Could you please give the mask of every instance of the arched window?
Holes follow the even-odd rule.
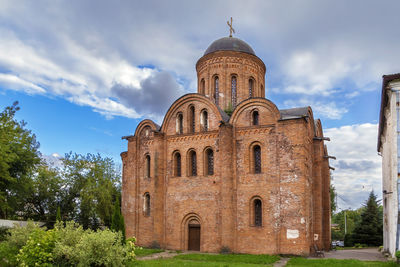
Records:
[[[254,226],[258,226],[258,227],[262,226],[262,201],[260,199],[256,199],[253,201],[254,217]]]
[[[194,133],[195,131],[195,108],[194,106],[190,106],[189,111],[189,132]]]
[[[201,79],[200,86],[200,94],[203,94],[204,96],[205,92],[205,80],[203,79]]]
[[[237,78],[234,74],[231,78],[231,92],[232,98],[231,100],[233,108],[237,107],[236,106],[237,96]]]
[[[259,125],[259,112],[256,110],[255,109],[252,113],[252,125]]]
[[[181,176],[181,154],[179,152],[175,152],[173,157],[174,171],[174,176],[179,177]]]
[[[254,173],[261,173],[261,147],[258,145],[254,145],[252,151],[253,149],[253,167],[254,165],[253,169]]]
[[[249,96],[250,98],[253,97],[253,91],[254,81],[251,77],[249,80]]]
[[[147,154],[145,157],[145,177],[147,178],[151,177],[150,175],[152,174],[150,173],[151,167],[151,160],[150,155]]]
[[[177,115],[176,122],[176,132],[179,134],[183,134],[183,115],[182,113],[178,113]]]
[[[143,212],[145,216],[150,216],[151,204],[150,195],[148,192],[144,194],[143,208]]]
[[[193,150],[192,149],[189,153],[188,162],[189,163],[188,166],[189,166],[188,171],[188,176],[197,176],[197,161],[196,152]]]
[[[205,164],[205,168],[204,173],[207,175],[213,175],[214,173],[214,157],[213,150],[210,148],[208,148],[205,152],[205,156],[204,160]]]
[[[218,76],[215,76],[214,81],[214,96],[216,105],[219,105],[219,80]]]
[[[201,113],[201,122],[202,130],[204,131],[208,131],[208,114],[207,110],[203,110]]]

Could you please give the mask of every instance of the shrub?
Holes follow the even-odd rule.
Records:
[[[383,246],[379,246],[378,251],[381,252],[383,251]]]
[[[8,229],[9,231],[9,228],[4,226],[1,226],[0,229],[0,242],[5,241],[7,238],[9,234]]]
[[[122,243],[122,234],[119,232],[114,232],[107,229],[105,230],[96,232],[86,231],[79,242],[76,247],[76,251],[78,259],[78,266],[124,266],[124,263],[128,261],[134,260],[134,256],[132,246],[128,246]]]
[[[400,259],[400,251],[398,251],[400,250],[396,251],[395,255],[397,259]]]
[[[231,249],[227,246],[222,246],[220,250],[220,254],[230,254],[231,253]]]
[[[39,226],[31,221],[28,221],[27,226],[23,227],[19,226],[20,225],[15,225],[15,227],[8,230],[8,234],[3,242],[0,243],[0,266],[17,266],[17,256],[20,250],[27,242],[31,233],[39,228]]]
[[[76,265],[78,262],[78,258],[76,254],[75,247],[80,241],[85,232],[82,226],[72,221],[64,223],[59,221],[55,224],[55,228],[58,233],[59,238],[55,244],[54,253],[55,263],[62,266],[65,265]]]
[[[22,248],[17,256],[17,260],[21,266],[50,266],[54,261],[53,252],[57,238],[57,230],[50,230],[46,231],[43,229],[35,229],[31,234],[26,244]]]
[[[149,248],[154,249],[161,249],[161,248],[160,244],[156,241],[152,241],[151,246],[150,244]]]

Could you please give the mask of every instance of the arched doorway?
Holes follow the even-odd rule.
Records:
[[[200,239],[201,227],[199,221],[196,219],[191,219],[188,224],[188,250],[196,251],[200,251]]]

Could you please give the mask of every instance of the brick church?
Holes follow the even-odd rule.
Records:
[[[123,165],[122,194],[122,210],[125,220],[127,237],[135,236],[139,246],[159,245],[163,248],[178,250],[196,250],[206,252],[218,252],[228,250],[238,253],[269,254],[291,254],[306,255],[313,251],[315,243],[319,248],[328,250],[330,246],[330,170],[327,152],[320,120],[314,119],[311,107],[304,107],[279,110],[277,106],[265,97],[265,82],[266,66],[246,42],[231,36],[215,40],[196,63],[198,82],[197,93],[186,94],[175,101],[166,113],[161,126],[148,119],[140,121],[133,136],[122,137],[128,141],[128,150],[121,154]]]

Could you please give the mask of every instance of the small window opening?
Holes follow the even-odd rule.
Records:
[[[252,125],[259,125],[259,113],[256,109],[254,112],[253,110],[252,117]]]
[[[174,176],[180,177],[181,175],[181,156],[179,152],[176,152],[174,155]]]
[[[219,79],[217,75],[214,79],[214,96],[216,105],[219,105]]]
[[[197,163],[196,152],[192,150],[189,154],[189,176],[197,176]]]
[[[255,145],[253,148],[254,164],[254,173],[261,173],[261,149],[259,145]]]
[[[213,151],[212,149],[208,149],[206,150],[206,154],[205,165],[206,163],[205,173],[208,175],[213,175],[214,173],[214,156]]]
[[[260,199],[255,199],[254,202],[254,225],[259,227],[262,226],[262,203]]]
[[[249,79],[249,97],[251,98],[253,95],[253,87],[254,83],[253,79]]]
[[[144,202],[143,211],[145,216],[150,216],[151,204],[150,195],[149,193],[145,193],[144,198]]]
[[[201,123],[203,131],[208,131],[208,113],[205,109],[203,112],[202,110],[201,117]]]
[[[177,121],[176,130],[178,134],[183,134],[183,114],[181,113],[180,112],[177,116]]]
[[[205,92],[205,81],[203,78],[200,83],[200,94],[203,94],[204,96]]]
[[[151,166],[151,160],[150,155],[146,155],[145,160],[145,177],[148,178],[149,178],[151,173],[150,174]]]
[[[237,95],[237,78],[236,76],[232,76],[231,79],[231,85],[232,105],[234,109],[236,107]]]
[[[195,131],[195,110],[194,106],[190,106],[189,112],[190,116],[189,125],[191,134],[192,133],[196,132]]]

